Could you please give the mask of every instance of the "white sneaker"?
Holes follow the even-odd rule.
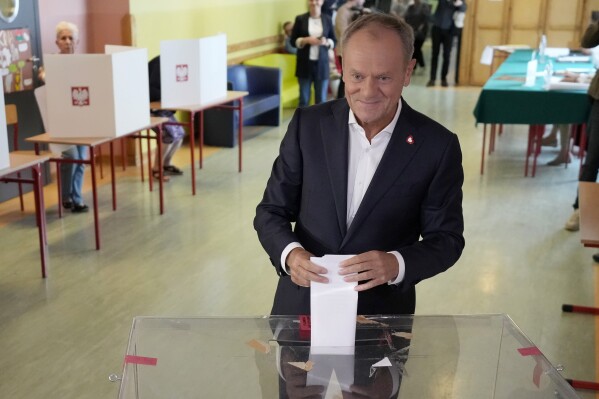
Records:
[[[578,231],[580,226],[580,216],[579,209],[576,209],[572,214],[568,220],[565,225],[565,229],[569,231]]]

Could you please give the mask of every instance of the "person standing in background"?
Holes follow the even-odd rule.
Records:
[[[422,51],[422,47],[428,32],[428,26],[430,15],[430,9],[428,4],[424,3],[420,0],[414,0],[413,4],[409,5],[404,15],[405,21],[414,29],[414,58],[417,62],[413,71],[417,70],[417,66],[424,68],[425,64]]]
[[[290,40],[291,33],[293,29],[293,23],[290,21],[286,21],[283,25],[284,42],[284,46],[283,46],[286,53],[293,54],[293,55],[297,54],[297,48],[291,45]]]
[[[427,87],[435,86],[436,82],[438,62],[441,45],[443,48],[443,57],[441,73],[441,85],[448,88],[447,76],[449,69],[450,57],[453,44],[453,39],[455,31],[454,16],[454,12],[465,12],[467,8],[466,3],[462,0],[439,0],[433,19],[432,38],[432,53],[431,62],[430,79],[427,84]]]
[[[74,213],[81,213],[88,212],[88,206],[83,202],[82,193],[85,165],[80,163],[60,162],[61,189],[62,205],[65,209],[69,209]],[[79,31],[77,26],[73,23],[62,21],[56,26],[56,44],[59,49],[59,54],[73,54],[79,43]],[[84,160],[88,158],[88,152],[86,146],[75,145],[68,148],[61,153],[62,158],[66,160]],[[42,67],[39,76],[41,80],[45,82],[45,73]]]
[[[333,28],[332,19],[327,15],[321,13],[321,8],[324,0],[308,0],[309,12],[296,16],[290,40],[291,44],[297,48],[296,73],[299,83],[299,107],[309,105],[311,85],[314,84],[315,100],[316,104],[326,101],[328,88],[328,83],[330,71],[329,66],[329,50],[335,47],[336,40]]]

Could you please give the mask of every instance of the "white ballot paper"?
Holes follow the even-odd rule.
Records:
[[[339,263],[354,255],[326,255],[319,258],[313,256],[310,260],[314,263],[327,269],[329,273],[325,276],[330,280],[326,284],[311,282],[311,353],[342,354],[354,354],[358,292],[354,290],[357,282],[349,283],[344,281],[342,276],[338,274]]]

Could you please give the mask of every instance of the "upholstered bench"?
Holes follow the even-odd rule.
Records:
[[[296,67],[296,56],[292,54],[277,54],[268,54],[244,61],[245,65],[272,67],[279,68],[281,71],[282,84],[281,93],[281,104],[283,108],[295,108],[298,106],[299,98],[299,85],[296,75],[295,77]]]
[[[245,91],[249,92],[248,96],[244,97],[243,118],[243,125],[256,125],[279,126],[281,118],[281,71],[276,68],[240,65],[231,65],[227,69],[228,90]],[[237,139],[237,128],[239,121],[238,111],[227,109],[211,109],[204,112],[204,143],[208,145],[228,147],[235,147]]]

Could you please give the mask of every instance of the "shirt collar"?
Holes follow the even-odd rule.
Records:
[[[393,119],[392,120],[386,127],[381,130],[381,132],[385,132],[389,134],[392,134],[394,130],[398,120],[402,107],[401,99],[400,98],[396,112]],[[359,126],[359,125],[353,112],[350,107],[348,122],[349,125],[355,125]]]

